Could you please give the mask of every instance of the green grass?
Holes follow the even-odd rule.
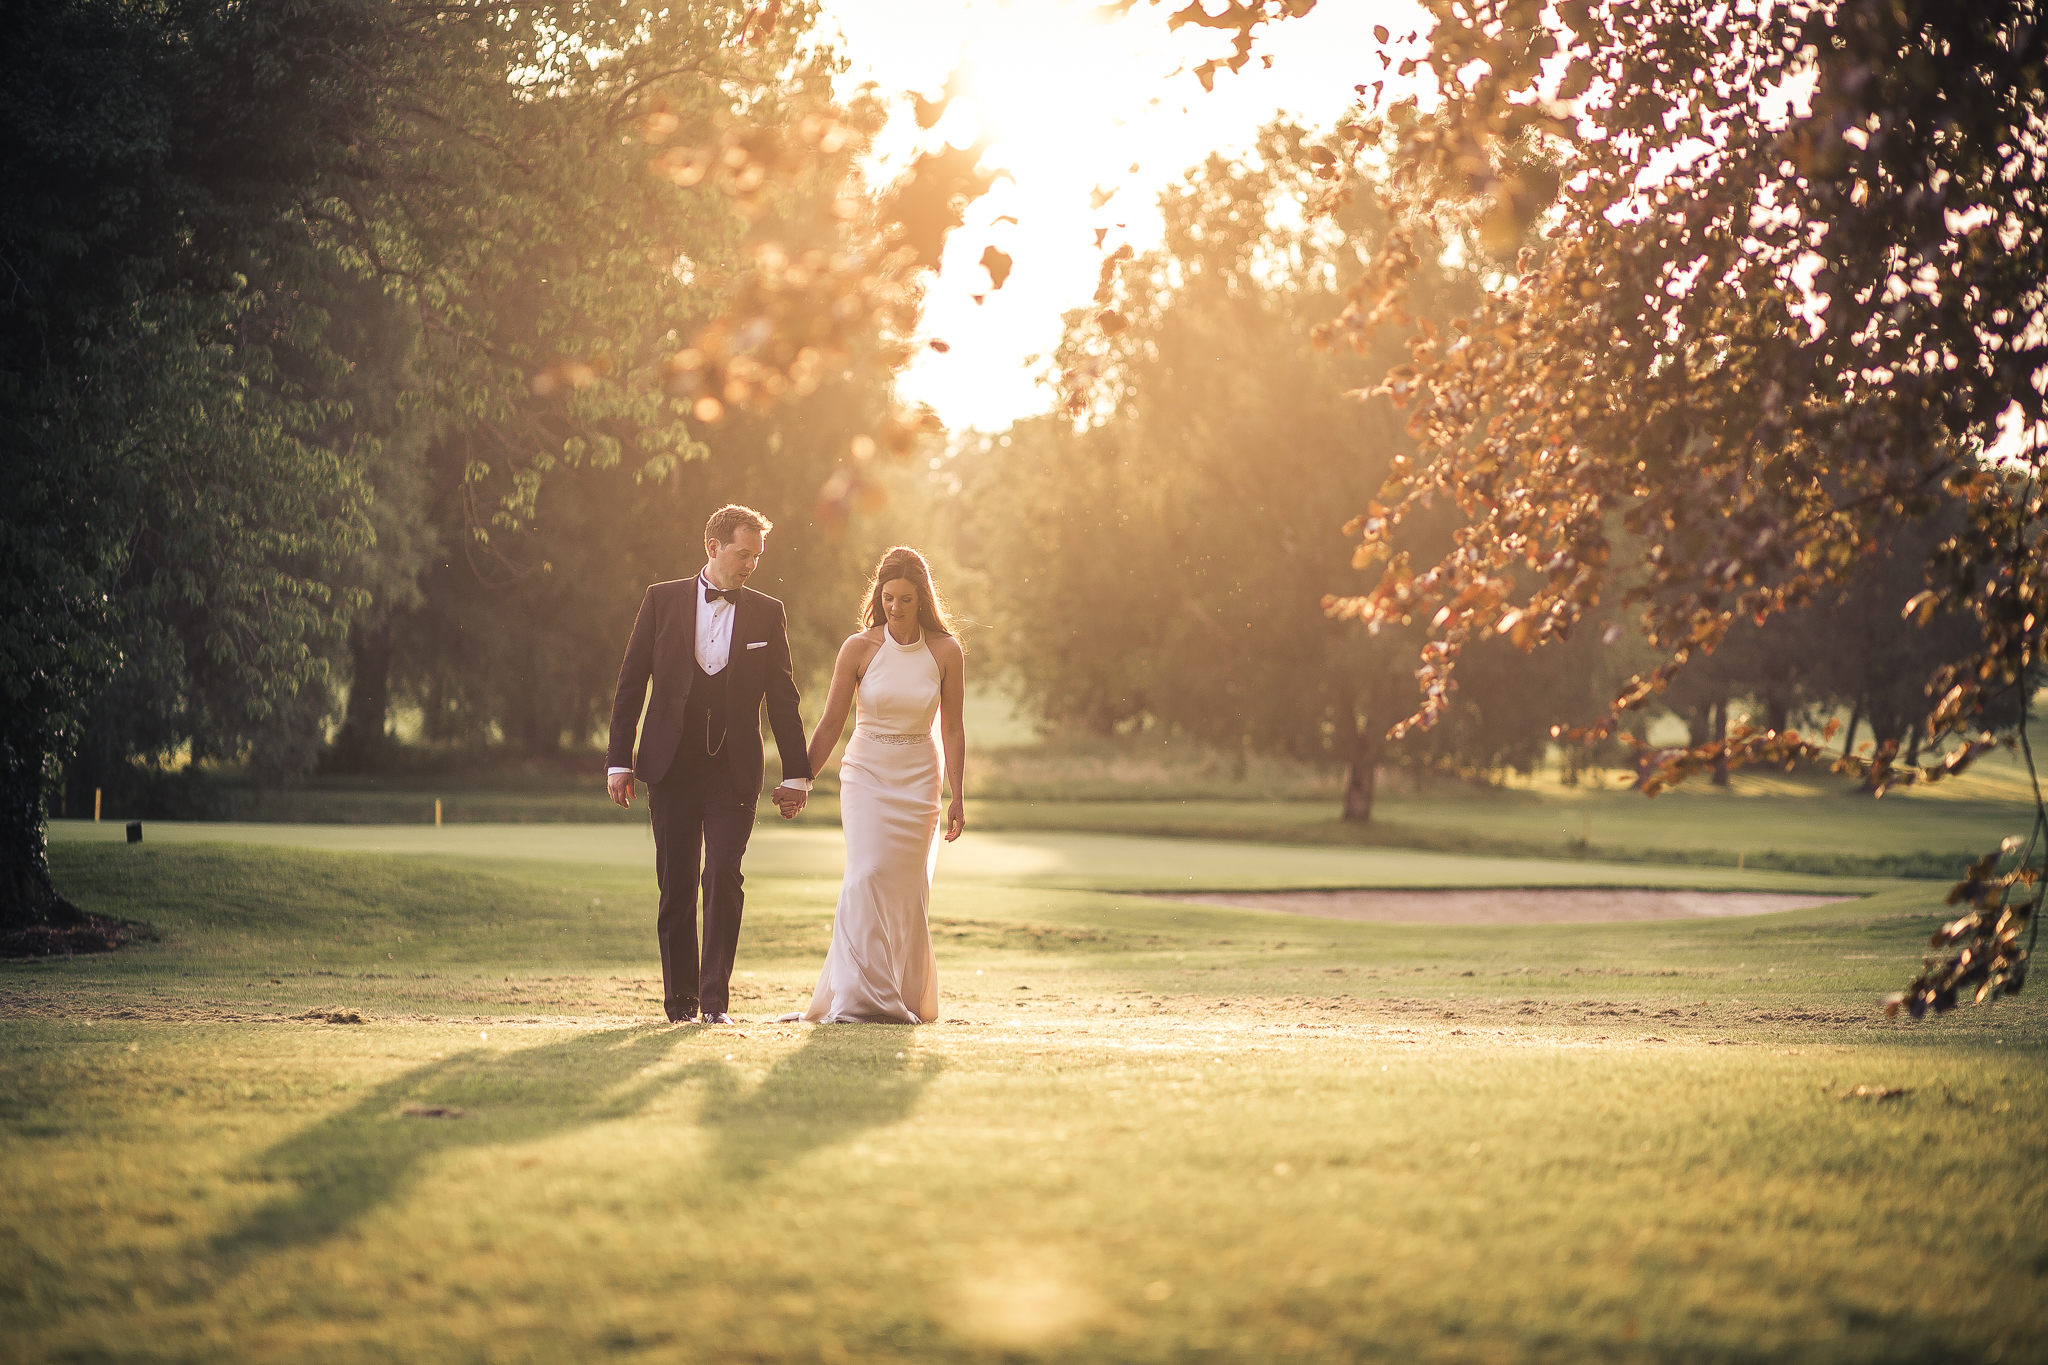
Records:
[[[1957,782],[1873,801],[1831,774],[1739,774],[1729,789],[1696,782],[1651,801],[1602,778],[1568,788],[1547,777],[1504,785],[1389,779],[1369,824],[1342,821],[1328,773],[1265,761],[1235,783],[1205,750],[1157,760],[1136,753],[1139,738],[1105,744],[1047,744],[982,753],[975,759],[968,815],[977,830],[1090,832],[1191,839],[1414,849],[1448,854],[1773,869],[1799,873],[1954,880],[1965,863],[2032,821],[2022,775],[2007,755],[1995,755]],[[246,823],[431,826],[439,799],[445,824],[587,824],[644,832],[645,802],[626,812],[606,801],[597,777],[530,765],[515,770],[419,772],[386,779],[321,779],[301,790],[266,794],[220,786],[218,806]],[[805,828],[837,824],[836,787],[829,773],[800,822]],[[106,825],[116,831],[125,816],[110,809]],[[774,810],[763,802],[763,821],[775,824]]]
[[[1882,879],[1840,879],[1763,870],[1475,856],[1396,848],[1309,846],[1051,830],[970,832],[941,850],[938,869],[941,887],[956,882],[1143,891],[1373,887],[1539,886],[1660,886],[1739,889],[1876,888]],[[450,860],[485,869],[522,861],[607,865],[641,877],[652,860],[651,836],[644,826],[526,825],[391,826],[148,824],[140,849],[220,842],[338,852],[396,853]],[[771,815],[755,827],[747,859],[749,877],[837,878],[843,859],[843,836],[837,826],[818,819],[786,823]],[[124,830],[115,824],[59,821],[49,826],[53,847],[82,843],[121,846]]]
[[[1003,830],[1076,829],[1155,836],[1405,848],[1462,854],[1761,868],[1820,874],[1958,879],[1964,864],[2030,824],[2031,812],[2006,801],[1876,802],[1849,793],[1751,797],[1687,789],[1651,800],[1629,792],[1593,791],[1566,797],[1557,793],[1471,788],[1448,794],[1381,801],[1371,823],[1344,822],[1330,803],[1197,801],[969,802],[969,817],[978,827]]]
[[[92,910],[154,922],[160,939],[118,956],[0,967],[0,1333],[9,1361],[929,1360],[934,1361],[1263,1359],[1901,1361],[2041,1358],[2048,1151],[2047,1018],[2034,995],[1920,1026],[1883,1022],[1871,1003],[1909,971],[1939,907],[1937,886],[1860,882],[1866,900],[1756,919],[1483,930],[1361,925],[1135,897],[1089,884],[1320,884],[1369,872],[1410,886],[1538,883],[1573,863],[1483,864],[1415,852],[1039,835],[992,836],[946,852],[933,909],[946,1020],[929,1028],[660,1025],[647,855],[638,830],[301,830],[330,849],[149,841],[137,849],[60,836],[52,856],[61,885]],[[759,832],[734,1007],[757,1022],[805,993],[824,948],[836,883],[824,831]],[[1812,878],[1635,866],[1611,875],[1778,887]],[[293,1019],[328,1006],[359,1011],[361,1026]],[[1856,1085],[1906,1089],[1885,1102],[1854,1097]]]

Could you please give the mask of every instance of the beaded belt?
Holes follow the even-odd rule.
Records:
[[[881,743],[895,745],[905,745],[929,742],[931,737],[929,734],[912,734],[886,733],[863,730],[857,731],[857,735]]]

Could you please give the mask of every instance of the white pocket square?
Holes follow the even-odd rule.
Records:
[[[768,641],[758,641],[756,642],[747,642],[745,648],[750,650],[755,649],[766,648]]]

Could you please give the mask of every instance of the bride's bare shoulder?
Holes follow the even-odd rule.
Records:
[[[964,660],[964,651],[956,638],[950,635],[932,631],[928,638],[929,647],[937,658],[942,662],[952,663]]]
[[[861,661],[869,657],[879,648],[881,627],[877,627],[849,635],[843,643],[840,652],[841,657]]]

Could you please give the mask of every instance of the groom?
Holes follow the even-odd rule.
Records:
[[[629,808],[636,775],[648,783],[659,891],[657,933],[662,959],[665,1008],[669,1021],[729,1023],[729,986],[743,909],[742,867],[765,767],[759,715],[764,699],[785,775],[773,796],[784,818],[793,818],[806,802],[811,776],[781,602],[743,586],[758,564],[772,523],[750,508],[729,504],[712,515],[706,527],[706,565],[696,577],[650,586],[639,610],[618,680],[608,743],[608,790],[613,802]],[[700,958],[696,905],[701,866],[703,932]],[[636,765],[632,751],[644,703]]]

